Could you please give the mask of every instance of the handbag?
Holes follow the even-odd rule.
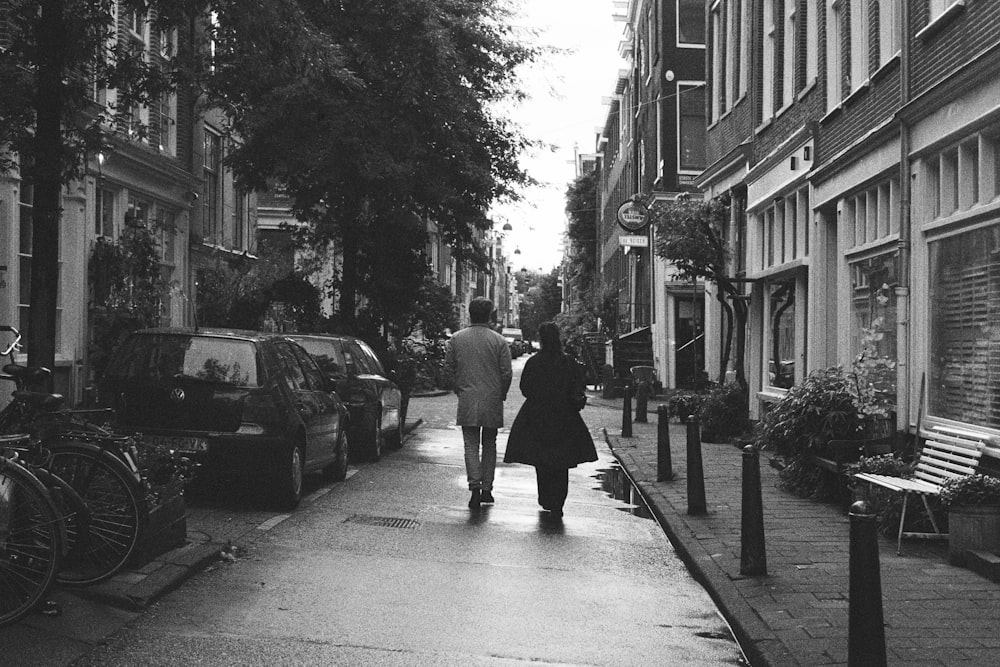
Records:
[[[583,390],[582,373],[580,373],[579,365],[575,361],[571,361],[571,380],[568,386],[568,397],[570,406],[577,411],[581,411],[587,404],[587,396]]]

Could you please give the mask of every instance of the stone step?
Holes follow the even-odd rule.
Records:
[[[995,583],[1000,583],[1000,555],[984,551],[976,550],[967,550],[965,553],[965,567]]]

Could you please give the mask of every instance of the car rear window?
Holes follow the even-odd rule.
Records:
[[[108,376],[141,379],[173,379],[186,378],[238,386],[253,387],[261,386],[255,345],[250,341],[198,336],[176,335],[147,335],[134,337],[122,350],[113,364],[108,370]]]

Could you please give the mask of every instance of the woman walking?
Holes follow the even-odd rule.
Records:
[[[536,467],[539,504],[555,518],[561,517],[568,490],[568,470],[580,463],[598,460],[593,440],[579,413],[586,403],[583,380],[576,362],[562,352],[558,326],[551,322],[540,324],[538,331],[541,350],[527,361],[523,370],[519,386],[526,399],[512,425],[508,440],[504,461],[508,463],[523,463]]]

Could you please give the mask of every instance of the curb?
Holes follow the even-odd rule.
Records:
[[[138,612],[147,608],[166,594],[172,591],[219,558],[219,554],[225,545],[220,542],[188,543],[167,552],[135,572],[129,571],[120,574],[107,581],[88,588],[70,589],[77,596],[128,611]]]
[[[606,428],[602,428],[606,443],[653,514],[656,520],[693,576],[707,591],[730,626],[746,656],[754,667],[798,667],[800,664],[730,582],[730,577],[715,564],[711,556],[698,541],[690,527],[680,517],[680,513],[668,499],[661,503],[652,498],[656,489],[650,482],[636,482],[627,462],[612,443]],[[661,504],[666,504],[675,520],[671,521]]]

